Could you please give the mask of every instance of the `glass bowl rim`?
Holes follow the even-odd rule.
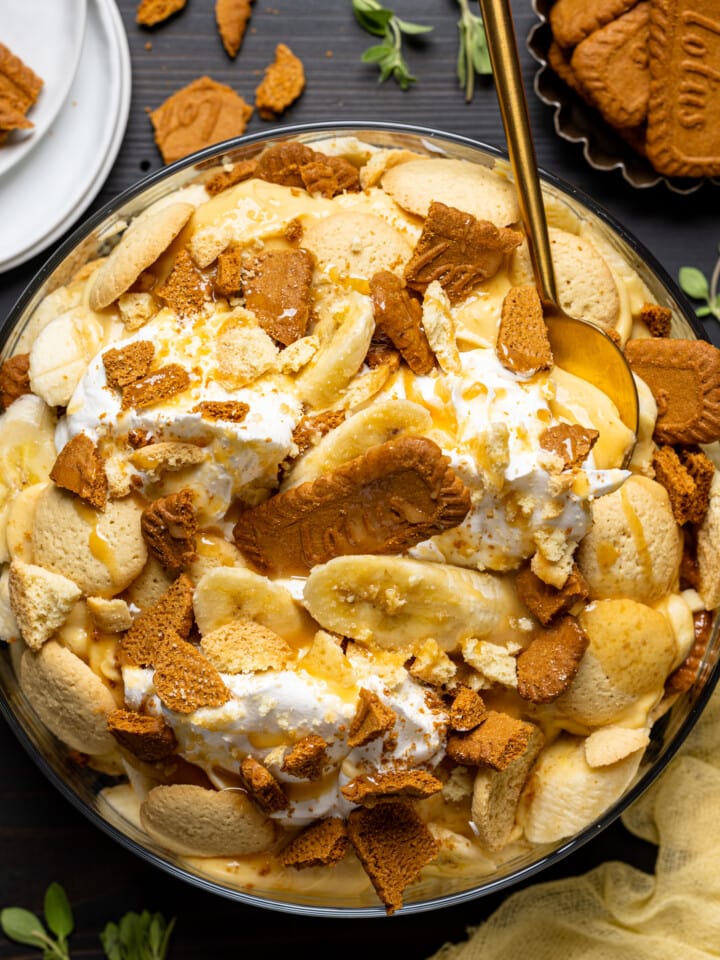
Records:
[[[469,137],[421,125],[367,120],[349,121],[336,120],[288,125],[235,138],[211,146],[150,173],[111,199],[75,228],[33,276],[0,326],[0,348],[5,344],[16,323],[35,294],[71,252],[105,220],[154,185],[191,166],[198,166],[241,147],[307,135],[351,136],[374,133],[408,135],[479,151],[493,158],[507,161],[507,151]],[[383,905],[363,907],[319,906],[274,899],[269,894],[261,895],[229,887],[174,863],[131,838],[107,820],[79,794],[42,753],[16,715],[0,681],[0,713],[35,765],[72,805],[92,823],[128,851],[183,882],[235,902],[298,916],[352,919],[385,916]],[[533,862],[493,879],[482,880],[468,889],[403,905],[394,915],[408,915],[457,905],[514,887],[574,853],[613,823],[656,779],[681,747],[703,710],[720,678],[720,657],[704,677],[704,683],[661,757],[651,763],[635,784],[597,820]],[[614,232],[647,266],[669,293],[698,339],[709,339],[678,286],[652,253],[599,203],[582,190],[540,167],[541,179],[586,209]]]

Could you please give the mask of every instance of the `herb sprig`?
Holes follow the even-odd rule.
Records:
[[[410,84],[416,81],[416,77],[412,75],[403,55],[402,46],[403,35],[418,35],[432,31],[432,27],[409,22],[396,16],[392,10],[385,8],[376,0],[352,0],[353,11],[358,22],[368,33],[381,37],[383,42],[372,46],[365,50],[361,58],[364,63],[376,63],[380,71],[379,81],[383,82],[391,76],[403,90],[407,90]]]
[[[492,75],[492,69],[482,17],[471,12],[468,0],[458,0],[461,12],[461,16],[458,22],[459,42],[457,64],[457,74],[460,86],[464,89],[466,102],[470,102],[473,98],[475,79],[476,75]]]
[[[71,960],[68,939],[74,929],[74,917],[65,891],[59,883],[53,881],[45,892],[43,910],[45,924],[32,912],[20,907],[9,907],[0,911],[0,927],[7,938],[42,951],[43,960]],[[144,911],[140,914],[130,912],[124,915],[117,924],[109,922],[99,936],[108,960],[165,960],[174,926],[174,919],[167,923],[162,915]]]
[[[700,306],[696,307],[695,312],[698,317],[712,316],[720,322],[720,258],[719,256],[709,281],[703,272],[696,267],[686,266],[680,268],[678,279],[682,290],[692,299],[705,302]],[[720,254],[720,244],[717,250]]]

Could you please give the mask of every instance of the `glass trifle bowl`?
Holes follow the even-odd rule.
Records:
[[[601,388],[553,365],[507,162],[491,147],[434,130],[390,124],[337,123],[292,127],[211,147],[142,181],[81,226],[40,272],[6,320],[0,377],[2,480],[0,707],[15,733],[54,784],[99,827],[146,860],[194,884],[248,904],[310,915],[359,917],[434,909],[499,890],[554,864],[612,822],[657,776],[685,738],[717,681],[718,537],[718,357],[653,256],[592,201],[547,175],[542,179],[562,307],[603,327],[625,353],[636,376],[640,417],[634,435]]]

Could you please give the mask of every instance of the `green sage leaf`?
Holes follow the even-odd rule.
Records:
[[[46,933],[42,923],[38,917],[30,911],[17,907],[11,907],[0,910],[0,926],[4,934],[10,939],[16,942],[44,949],[46,942]]]
[[[53,881],[46,891],[44,901],[44,915],[48,927],[61,941],[65,941],[74,928],[73,914],[65,891],[59,883]]]
[[[679,275],[679,281],[681,288],[686,294],[694,299],[708,299],[710,292],[708,282],[704,274],[698,268],[686,266],[680,268]]]

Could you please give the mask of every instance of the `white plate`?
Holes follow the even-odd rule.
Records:
[[[0,150],[0,176],[17,163],[38,144],[55,119],[66,98],[75,74],[81,51],[86,19],[87,0],[0,0],[0,41],[4,44],[43,80],[43,86],[36,102],[27,115],[34,125],[32,129],[15,131],[10,134]]]
[[[131,69],[127,38],[114,0],[88,0],[86,29],[77,70],[66,100],[50,130],[23,162],[0,179],[0,273],[19,265],[46,248],[72,225],[88,207],[101,188],[117,156],[124,135],[130,105]]]

